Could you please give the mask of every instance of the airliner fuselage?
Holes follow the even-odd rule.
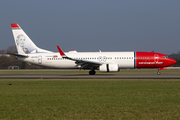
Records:
[[[133,52],[135,51],[129,52],[81,52],[73,51],[65,53],[63,52],[59,46],[57,46],[59,53],[57,53],[42,49],[36,46],[33,42],[21,28],[18,24],[14,23],[11,26],[16,46],[18,53],[10,53],[8,54],[15,55],[19,60],[33,64],[49,67],[54,68],[77,69],[90,69],[89,75],[94,75],[97,69],[101,72],[118,72],[120,69],[125,68],[158,68],[158,70],[164,69],[167,67],[172,65],[176,63],[176,61],[172,59],[167,57],[168,56],[163,54],[152,52]],[[157,73],[160,74],[160,72]]]
[[[175,62],[173,59],[169,58],[168,57],[168,56],[163,54],[152,52],[79,52],[71,51],[73,52],[65,53],[68,57],[74,58],[72,59],[86,60],[88,61],[99,62],[103,64],[108,64],[110,63],[114,64],[118,64],[118,67],[119,69],[124,68],[161,68],[169,66],[174,64]],[[18,59],[29,63],[40,65],[48,67],[57,68],[69,68],[73,69],[76,68],[81,68],[81,66],[76,64],[76,62],[62,57],[61,56],[59,53],[37,53],[35,54],[29,54],[27,58],[18,57]]]

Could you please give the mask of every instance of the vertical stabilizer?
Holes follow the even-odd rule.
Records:
[[[12,23],[11,26],[15,42],[18,53],[19,54],[24,54],[39,53],[51,53],[51,51],[44,50],[37,47],[27,35],[21,28],[18,24],[14,23]]]

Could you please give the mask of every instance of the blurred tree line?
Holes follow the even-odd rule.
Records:
[[[7,69],[11,66],[18,66],[20,70],[21,69],[43,69],[47,68],[45,67],[29,64],[28,63],[17,60],[15,56],[6,54],[3,54],[7,52],[13,53],[17,53],[17,51],[16,46],[11,46],[6,49],[8,50],[0,50],[0,69]],[[175,59],[177,63],[172,66],[175,67],[180,67],[180,51],[177,53],[172,53],[171,55],[167,55],[171,58]]]
[[[15,56],[6,54],[3,54],[8,52],[13,53],[17,53],[17,51],[16,46],[11,46],[6,49],[8,50],[0,50],[0,69],[7,69],[11,67],[9,66],[18,66],[20,70],[21,69],[42,69],[43,67],[35,65],[30,65],[27,63],[17,60]]]
[[[171,58],[175,60],[176,60],[176,64],[173,65],[173,67],[180,67],[180,51],[176,53],[171,53],[173,54],[169,55],[169,58]]]

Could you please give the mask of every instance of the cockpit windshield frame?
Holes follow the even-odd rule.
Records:
[[[167,56],[163,56],[163,58],[167,59],[169,57]]]

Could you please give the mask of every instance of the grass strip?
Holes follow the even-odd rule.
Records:
[[[128,79],[124,80],[112,79],[92,79],[60,80],[53,80],[49,79],[45,80],[17,79],[0,79],[0,119],[66,119],[110,119],[180,119],[180,79],[167,80],[169,79],[155,79],[157,80],[147,79],[136,80]]]

